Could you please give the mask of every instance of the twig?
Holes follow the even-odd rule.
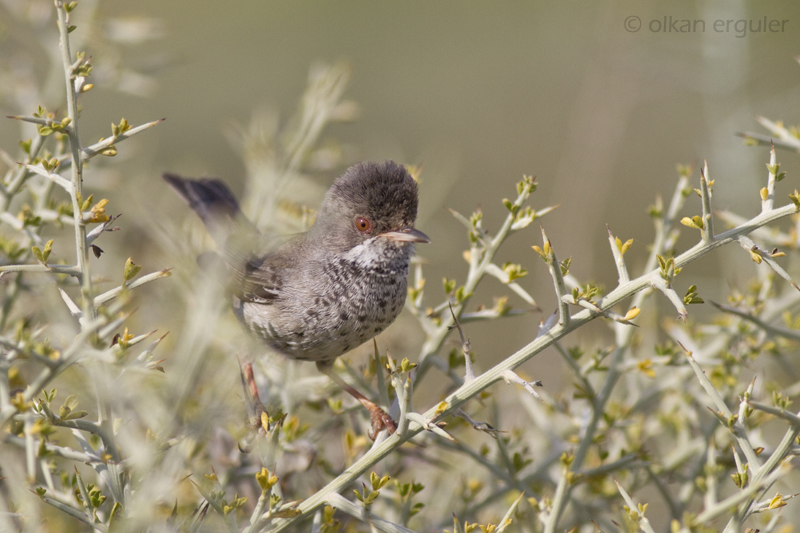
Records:
[[[73,191],[73,186],[72,182],[66,179],[59,174],[47,171],[43,167],[27,164],[23,166],[31,172],[49,179],[64,189],[68,194],[72,195]]]
[[[72,55],[70,51],[68,14],[65,8],[63,0],[55,0],[58,17],[58,23],[62,56],[66,86],[67,116],[71,121],[66,130],[69,140],[72,164],[71,180],[72,186],[71,197],[73,210],[77,263],[77,267],[80,273],[82,300],[82,313],[85,320],[90,321],[94,319],[95,313],[92,296],[92,282],[89,270],[89,262],[88,249],[86,245],[86,230],[82,215],[82,207],[78,197],[82,198],[83,170],[83,165],[78,125],[78,106]]]
[[[620,284],[627,283],[630,279],[624,259],[624,253],[629,247],[632,242],[632,240],[623,244],[616,239],[607,225],[609,240],[616,267],[618,272],[618,281]]]
[[[547,237],[543,227],[541,227],[543,246],[541,254],[547,265],[553,281],[558,302],[559,320],[559,326],[568,327],[570,320],[569,307],[566,301],[567,291],[565,285],[560,263],[559,263],[554,249],[550,241]]]
[[[690,365],[694,371],[700,383],[711,398],[716,408],[719,412],[726,420],[729,428],[733,433],[738,444],[744,452],[753,471],[758,471],[761,465],[759,460],[746,434],[743,422],[737,416],[734,420],[734,415],[716,390],[713,385],[692,356],[691,352],[684,350],[685,354]]]
[[[742,318],[754,324],[768,333],[789,339],[800,341],[800,332],[786,328],[769,324],[757,317],[751,314],[733,307],[713,302],[710,303],[722,311]]]
[[[51,264],[45,265],[40,264],[36,265],[32,264],[28,264],[24,265],[10,265],[0,266],[0,272],[46,272],[60,274],[66,274],[74,276],[80,276],[81,274],[80,267],[73,265],[55,265]]]
[[[99,295],[94,300],[94,306],[99,307],[116,297],[125,290],[131,290],[139,287],[154,280],[171,276],[171,268],[166,268],[166,269],[148,274],[122,286],[117,287]]]
[[[703,227],[701,232],[703,241],[707,243],[712,241],[714,237],[713,217],[710,203],[711,193],[709,179],[708,163],[704,160],[704,165],[701,171],[700,181],[701,185],[700,189],[702,204],[702,213]],[[770,204],[770,209],[773,207]]]

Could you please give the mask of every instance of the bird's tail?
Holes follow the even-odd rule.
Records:
[[[252,234],[257,236],[258,232],[253,225],[243,214],[236,198],[222,181],[212,178],[190,179],[167,173],[163,175],[163,179],[188,203],[190,207],[201,219],[218,246],[222,246],[233,236]]]
[[[164,174],[163,179],[168,182],[199,216],[217,245],[217,253],[205,252],[198,257],[197,261],[201,269],[227,287],[234,288],[241,284],[247,271],[249,263],[260,246],[260,242],[263,238],[258,230],[243,214],[235,197],[223,182],[217,179],[206,178],[200,179],[188,179],[172,174]]]

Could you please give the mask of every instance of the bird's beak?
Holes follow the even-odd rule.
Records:
[[[378,236],[387,238],[401,242],[408,242],[429,243],[430,239],[422,232],[412,227],[405,227],[394,231],[385,232],[378,235]]]

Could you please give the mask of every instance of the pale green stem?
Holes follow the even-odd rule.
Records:
[[[57,9],[61,51],[66,85],[67,116],[72,120],[66,129],[70,144],[72,164],[71,179],[73,190],[71,195],[75,225],[75,232],[77,267],[80,272],[81,284],[83,319],[83,325],[87,324],[94,319],[95,313],[92,296],[92,282],[89,270],[89,262],[88,249],[86,245],[86,231],[78,196],[82,194],[82,179],[83,165],[78,126],[78,112],[77,93],[75,89],[72,55],[69,42],[68,17],[63,0],[54,0]]]

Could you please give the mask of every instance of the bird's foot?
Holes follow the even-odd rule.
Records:
[[[395,433],[397,429],[397,425],[387,413],[380,407],[348,384],[333,371],[332,363],[318,362],[317,367],[321,373],[326,375],[346,392],[352,396],[362,404],[370,412],[371,429],[368,435],[373,442],[381,430],[386,429],[390,435]]]
[[[390,435],[395,433],[397,429],[397,426],[394,420],[380,407],[374,403],[369,401],[366,403],[362,401],[362,403],[368,410],[370,414],[371,425],[371,429],[368,435],[373,442],[376,439],[378,434],[384,429],[386,429]]]

